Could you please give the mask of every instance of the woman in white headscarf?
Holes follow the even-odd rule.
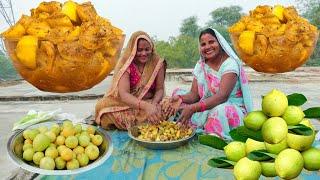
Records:
[[[197,126],[198,130],[203,131],[210,134],[214,134],[222,138],[230,138],[229,131],[243,124],[243,119],[246,114],[252,110],[252,98],[251,98],[248,86],[248,80],[245,74],[244,70],[238,57],[220,33],[214,29],[207,28],[201,32],[199,38],[199,49],[201,56],[194,69],[192,86],[189,92],[179,89],[175,90],[173,93],[172,101],[182,101],[180,121],[185,122],[191,121],[193,125]]]

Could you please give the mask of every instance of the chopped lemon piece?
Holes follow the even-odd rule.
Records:
[[[253,53],[254,48],[253,48],[255,37],[255,32],[253,31],[244,31],[240,34],[239,41],[239,47],[247,54],[252,55]]]
[[[71,1],[66,1],[68,2],[65,2],[63,6],[62,7],[62,8],[61,12],[69,17],[72,21],[76,22],[79,21],[79,18],[76,11],[77,5],[75,2]]]
[[[272,11],[272,15],[273,14],[278,17],[280,21],[283,21],[284,19],[283,13],[284,9],[284,7],[280,5],[276,5],[276,7],[275,5]]]
[[[3,33],[3,36],[6,38],[18,38],[22,37],[25,33],[25,29],[22,25],[18,23],[19,24],[17,24],[13,26],[8,30]]]
[[[35,36],[26,35],[28,36],[24,36],[18,41],[16,49],[16,53],[19,60],[22,64],[29,68],[34,69],[36,68],[36,57],[38,46],[38,38]]]

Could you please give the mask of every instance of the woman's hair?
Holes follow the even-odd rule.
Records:
[[[211,28],[209,28],[202,30],[200,33],[199,38],[199,42],[201,38],[204,34],[209,34],[216,38],[218,40],[215,33]]]

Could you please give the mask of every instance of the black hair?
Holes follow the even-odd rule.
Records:
[[[216,35],[214,31],[215,30],[210,29],[212,28],[208,28],[203,30],[200,32],[199,39],[200,42],[201,36],[203,36],[205,34],[209,34],[216,38],[218,40]]]

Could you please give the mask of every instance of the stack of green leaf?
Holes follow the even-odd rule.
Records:
[[[297,177],[301,172],[303,168],[310,171],[320,170],[320,149],[311,146],[315,139],[315,130],[308,118],[320,118],[320,107],[313,107],[303,111],[300,106],[304,104],[307,100],[304,95],[295,93],[287,96],[281,91],[274,89],[264,96],[262,102],[262,110],[250,112],[244,119],[244,125],[230,131],[230,135],[233,141],[228,144],[223,140],[215,136],[205,135],[200,135],[199,138],[200,143],[219,149],[224,150],[226,157],[219,157],[211,159],[207,162],[210,166],[220,168],[234,168],[233,172],[236,179],[259,179],[261,174],[267,177],[273,177],[278,176],[285,179],[291,179]]]

